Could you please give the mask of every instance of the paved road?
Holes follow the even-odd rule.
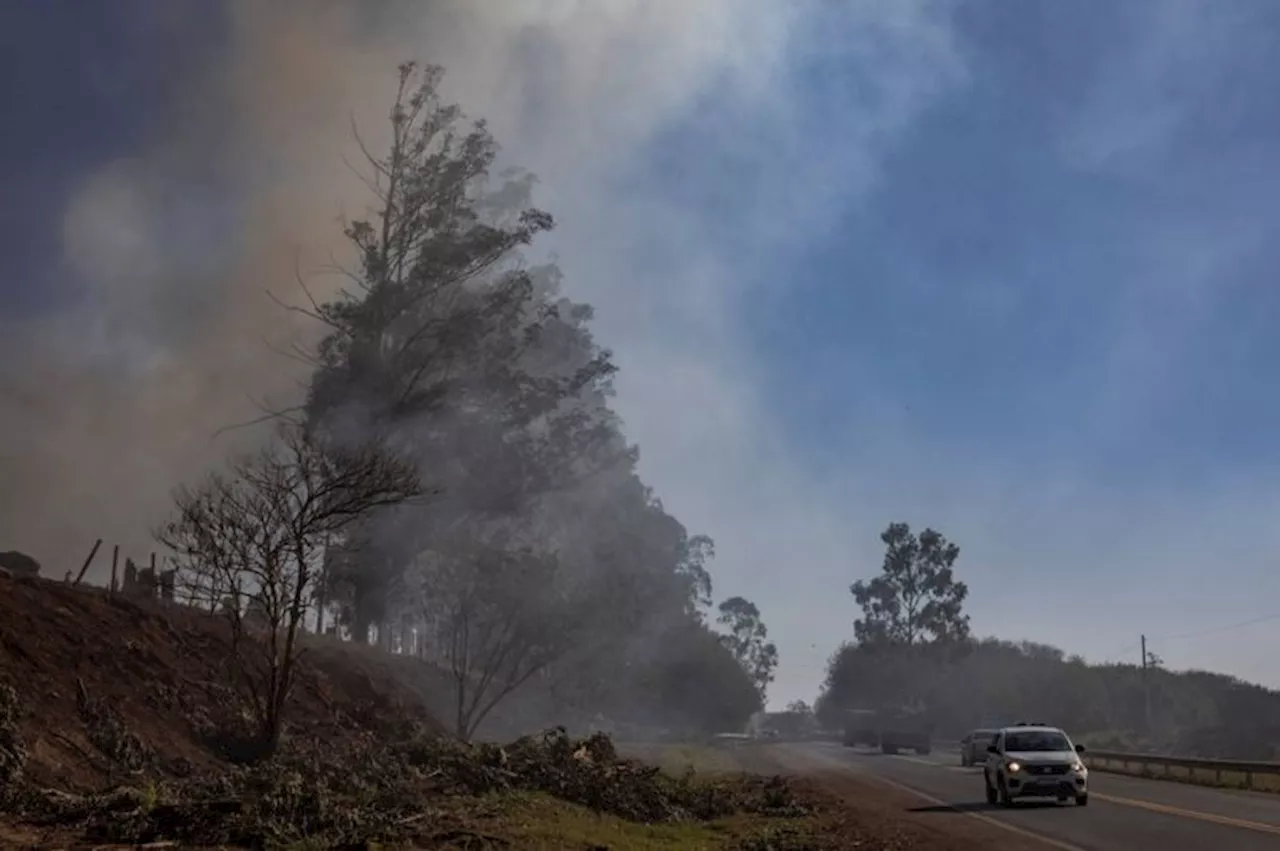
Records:
[[[1024,836],[1031,833],[1063,851],[1276,851],[1280,848],[1280,795],[1221,790],[1093,772],[1091,776],[1091,799],[1088,808],[1033,801],[1019,803],[1011,810],[985,804],[981,768],[961,768],[957,754],[943,753],[924,757],[871,755],[825,742],[779,746],[786,765],[800,770],[837,769],[869,774],[898,787],[905,787],[921,797],[920,807],[914,811],[934,814],[938,819],[977,818]]]

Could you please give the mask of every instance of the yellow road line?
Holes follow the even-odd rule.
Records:
[[[1170,806],[1142,800],[1119,797],[1091,791],[1091,798],[1165,814],[1188,818],[1280,836],[1280,825],[1270,824]]]

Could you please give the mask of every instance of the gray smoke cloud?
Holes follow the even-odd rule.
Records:
[[[964,76],[946,19],[949,4],[929,2],[807,4],[736,0],[436,0],[372,3],[331,0],[232,0],[231,39],[217,61],[189,80],[167,124],[131,158],[105,164],[77,190],[64,215],[64,258],[92,286],[78,307],[40,323],[3,329],[0,410],[0,544],[33,552],[55,576],[77,564],[97,536],[139,555],[151,549],[148,530],[165,512],[171,487],[260,436],[251,429],[213,438],[219,428],[297,400],[305,367],[278,353],[317,331],[281,306],[303,298],[294,280],[345,251],[340,220],[364,214],[368,192],[343,162],[359,160],[350,128],[354,120],[371,150],[379,151],[397,63],[412,57],[446,67],[445,95],[489,122],[508,160],[539,175],[538,202],[561,222],[547,246],[562,260],[568,293],[598,306],[597,334],[621,362],[618,407],[643,451],[642,470],[680,519],[719,540],[721,597],[778,563],[784,545],[759,538],[766,517],[785,539],[828,554],[845,548],[849,524],[806,506],[807,483],[776,452],[740,341],[725,317],[748,246],[761,253],[825,226],[832,210],[874,184],[878,160],[916,114]],[[694,196],[673,198],[646,177],[650,149],[678,128],[693,126],[715,146],[685,154]],[[732,252],[710,238],[719,217],[707,199],[740,203]],[[836,54],[866,75],[855,84],[822,82],[823,62]],[[798,110],[796,100],[820,82],[829,108]],[[747,478],[771,482],[769,494],[747,499]],[[321,294],[336,281],[311,277]]]

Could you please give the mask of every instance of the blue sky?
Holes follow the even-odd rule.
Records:
[[[362,33],[394,62],[417,48],[448,66],[457,97],[492,120],[510,155],[540,173],[545,201],[563,222],[555,240],[573,292],[600,305],[600,334],[622,362],[619,403],[656,489],[689,526],[718,539],[718,587],[757,599],[783,651],[777,698],[812,697],[825,655],[852,632],[848,584],[878,568],[878,530],[893,519],[937,527],[961,544],[976,632],[1049,641],[1096,659],[1113,658],[1146,631],[1171,667],[1214,667],[1280,686],[1280,670],[1264,646],[1280,637],[1280,620],[1189,638],[1174,637],[1280,613],[1278,398],[1269,380],[1280,353],[1280,291],[1271,281],[1280,260],[1280,118],[1273,87],[1280,70],[1280,5],[1264,0],[937,2],[800,4],[797,11],[717,0],[667,8],[659,20],[616,0],[599,21],[566,15],[554,1],[478,13],[456,34],[411,3],[393,36]],[[71,311],[93,282],[67,268],[62,243],[66,212],[91,176],[120,158],[169,161],[194,111],[231,109],[223,102],[191,103],[186,83],[211,67],[248,60],[256,19],[212,3],[174,4],[189,13],[150,19],[159,3],[5,4],[0,32],[23,74],[5,76],[19,131],[0,138],[0,180],[6,188],[0,309],[23,322]],[[367,107],[385,93],[360,83],[349,92]],[[366,56],[335,53],[337,76]],[[216,192],[194,181],[183,190],[198,199]],[[193,157],[172,174],[202,174]],[[229,197],[251,219],[253,198]],[[311,186],[330,174],[300,169]],[[594,50],[608,37],[617,57]],[[324,138],[300,132],[294,146]]]
[[[1280,128],[1269,85],[1280,51],[1237,46],[1202,61],[1221,83],[1167,106],[1186,116],[1126,163],[1082,167],[1062,151],[1064,137],[1092,132],[1086,121],[1101,88],[1125,84],[1098,71],[1124,57],[1144,35],[1128,15],[1113,14],[1142,4],[1074,4],[1075,15],[1051,14],[1063,4],[994,4],[978,6],[956,17],[970,75],[966,85],[938,102],[896,141],[869,202],[840,213],[829,237],[806,248],[776,270],[798,282],[775,299],[745,306],[745,321],[770,348],[769,367],[782,394],[804,379],[818,340],[828,358],[846,361],[855,380],[845,384],[824,373],[819,408],[783,406],[796,433],[836,421],[857,404],[860,386],[883,388],[910,409],[913,424],[964,452],[998,451],[1006,459],[1063,452],[1102,475],[1164,479],[1171,475],[1195,476],[1200,469],[1251,468],[1273,451],[1278,398],[1262,391],[1279,345],[1266,320],[1280,305],[1280,291],[1268,286],[1275,259],[1267,235],[1278,208],[1274,162]],[[1161,336],[1167,322],[1174,351],[1162,352],[1150,378],[1170,386],[1150,405],[1135,399],[1125,425],[1096,427],[1087,414],[1107,405],[1111,349],[1138,324]],[[1216,290],[1181,326],[1177,293],[1184,254],[1211,262],[1237,239],[1247,240],[1215,281],[1194,284]],[[1101,118],[1122,122],[1158,105],[1139,95]],[[1273,28],[1280,13],[1262,19]]]

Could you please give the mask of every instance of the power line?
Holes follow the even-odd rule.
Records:
[[[1123,659],[1132,652],[1140,649],[1140,643],[1136,642],[1127,645],[1121,650],[1099,657],[1101,660],[1100,664],[1123,664]]]
[[[1280,613],[1273,613],[1230,624],[1211,627],[1179,634],[1156,636],[1146,636],[1144,641],[1127,644],[1122,650],[1101,657],[1104,664],[1113,664],[1112,659],[1122,659],[1134,651],[1142,650],[1139,664],[1145,666],[1147,659],[1146,651],[1144,645],[1151,642],[1163,642],[1179,640],[1232,631],[1271,621],[1280,620]]]
[[[1280,619],[1280,613],[1274,613],[1233,624],[1215,627],[1174,635],[1156,637],[1157,640],[1164,641],[1178,640],[1223,632],[1231,631],[1261,623]]]

